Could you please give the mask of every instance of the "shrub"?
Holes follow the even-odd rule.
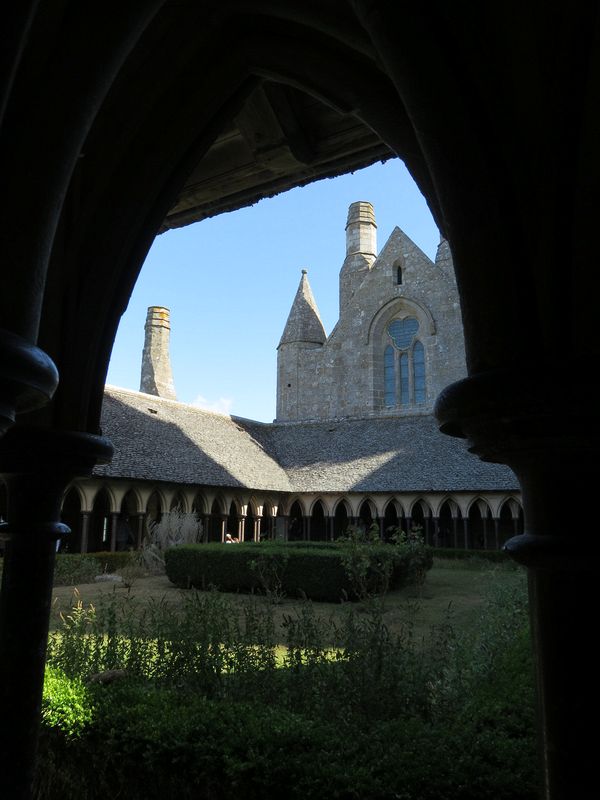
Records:
[[[431,567],[431,559],[427,552],[407,549],[385,544],[370,545],[368,550],[361,550],[361,582],[359,588],[353,565],[351,548],[343,544],[322,544],[318,547],[289,546],[284,543],[250,543],[231,546],[216,544],[179,546],[165,551],[165,565],[167,576],[178,587],[205,589],[212,586],[226,592],[242,592],[265,591],[265,577],[268,573],[277,583],[277,591],[294,597],[305,596],[313,600],[337,602],[344,598],[356,599],[362,596],[362,586],[374,593],[389,588],[400,588],[414,578],[418,570]],[[381,575],[383,571],[389,571],[388,582],[383,586]]]
[[[92,582],[94,578],[100,571],[98,562],[92,555],[84,554],[58,554],[56,557],[53,582],[55,586],[68,585],[73,585]]]
[[[145,569],[156,574],[165,574],[165,552],[168,548],[184,544],[194,543],[202,541],[203,531],[202,523],[195,513],[187,513],[177,510],[163,514],[159,522],[149,522],[149,532],[142,544],[140,560]]]
[[[35,800],[98,800],[110,797],[150,800],[176,797],[180,800],[222,800],[234,796],[246,800],[280,796],[295,800],[318,800],[326,796],[355,800],[534,800],[538,796],[533,725],[534,695],[524,587],[492,581],[489,596],[477,625],[467,636],[456,636],[448,619],[424,643],[414,641],[410,627],[397,637],[386,628],[380,604],[371,604],[360,614],[348,603],[345,623],[335,633],[340,645],[333,652],[322,644],[332,636],[316,618],[313,604],[306,602],[284,628],[288,647],[283,668],[278,668],[268,647],[251,649],[250,642],[269,638],[270,605],[262,605],[263,623],[254,609],[244,631],[232,624],[234,603],[216,593],[185,593],[191,603],[178,625],[172,614],[154,618],[146,630],[161,638],[165,661],[170,658],[168,638],[178,647],[168,679],[127,678],[109,685],[74,683],[73,703],[90,711],[84,715],[64,713],[71,686],[47,696],[36,781]],[[210,661],[193,684],[184,678],[199,666],[198,647]],[[137,619],[130,602],[121,601],[125,615]],[[108,614],[106,622],[118,633],[117,614]],[[73,718],[83,720],[74,733]]]

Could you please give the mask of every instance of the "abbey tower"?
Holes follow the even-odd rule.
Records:
[[[430,414],[437,395],[448,384],[466,376],[462,322],[452,260],[447,242],[441,241],[433,263],[401,229],[396,227],[381,251],[377,255],[375,214],[370,202],[357,202],[350,205],[346,230],[346,256],[340,271],[340,320],[327,337],[304,269],[278,349],[277,422],[381,416],[404,416]]]

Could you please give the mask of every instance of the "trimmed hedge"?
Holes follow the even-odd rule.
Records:
[[[102,552],[82,554],[59,553],[56,558],[53,583],[55,586],[70,585],[93,582],[96,575],[104,573],[113,573],[130,564],[132,559],[136,554],[128,551],[126,552]]]
[[[181,545],[165,551],[166,574],[173,583],[182,588],[206,589],[213,587],[226,592],[261,592],[269,589],[268,581],[272,582],[277,590],[290,596],[305,596],[313,600],[335,602],[345,599],[356,599],[355,587],[345,567],[344,556],[350,553],[350,546],[334,543],[304,546],[300,543],[245,543],[236,545],[208,544]],[[370,561],[369,582],[374,590],[383,565],[391,560],[392,570],[388,588],[397,589],[416,579],[417,573],[430,568],[433,561],[429,549],[408,550],[385,544],[369,546],[361,552],[367,553]],[[261,580],[260,572],[266,579]]]

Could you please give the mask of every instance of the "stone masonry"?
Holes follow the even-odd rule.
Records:
[[[382,416],[402,416],[432,413],[434,401],[445,386],[466,376],[464,342],[458,292],[448,243],[442,239],[433,263],[400,228],[396,227],[380,252],[376,256],[376,224],[371,203],[360,202],[350,205],[346,230],[346,256],[340,272],[340,318],[333,331],[327,338],[304,270],[278,349],[277,422]],[[413,352],[416,344],[421,349],[424,366],[423,392],[420,397],[412,390],[418,379],[410,375],[410,393],[404,402],[392,402],[385,391],[385,348],[396,358],[396,387],[407,376],[401,373],[400,356],[393,334],[402,329],[407,320],[415,331],[407,346],[408,370],[412,369]]]
[[[170,361],[169,345],[170,335],[170,314],[169,309],[159,306],[152,306],[148,308],[145,326],[145,337],[142,361],[140,391],[149,394],[175,400],[176,396]]]

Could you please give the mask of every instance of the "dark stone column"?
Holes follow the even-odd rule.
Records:
[[[84,554],[88,552],[88,546],[90,523],[92,515],[92,512],[88,511],[82,511],[81,514],[82,521],[81,536],[81,553]]]
[[[458,518],[455,516],[452,517],[453,535],[453,544],[454,548],[458,548],[458,534],[457,530],[458,526]]]
[[[500,546],[499,541],[499,530],[500,520],[497,516],[493,518],[494,526],[494,532],[495,546],[498,550]]]
[[[0,473],[8,486],[8,522],[2,526],[2,536],[7,539],[0,597],[0,706],[2,713],[0,723],[1,797],[28,798],[32,779],[39,722],[56,546],[56,540],[69,532],[68,527],[60,522],[60,505],[64,489],[74,477],[89,475],[94,463],[110,459],[112,448],[106,439],[85,434],[14,426],[0,441]]]
[[[433,524],[434,528],[433,539],[433,546],[438,548],[439,544],[439,517],[433,517]]]
[[[595,654],[597,618],[598,537],[593,527],[581,524],[565,525],[563,515],[556,513],[556,498],[594,496],[597,492],[600,428],[591,390],[573,383],[569,397],[557,394],[550,373],[514,370],[479,374],[446,388],[438,400],[436,411],[443,432],[467,438],[470,450],[486,461],[509,464],[521,484],[526,530],[504,544],[508,553],[528,570],[531,626],[535,660],[539,711],[538,722],[543,786],[539,797],[555,800],[587,797],[597,781],[597,748],[596,737],[598,694],[597,663]]]
[[[463,519],[463,524],[464,546],[465,549],[469,549],[469,520],[467,515]]]
[[[111,512],[109,517],[110,519],[110,552],[115,552],[117,543],[117,533],[119,517],[119,512]]]
[[[133,516],[136,521],[136,533],[135,535],[136,549],[140,550],[142,546],[144,525],[145,519],[145,514],[143,512]]]

